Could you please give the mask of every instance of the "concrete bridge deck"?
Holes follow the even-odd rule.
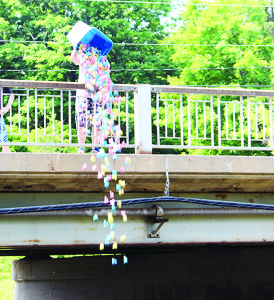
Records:
[[[164,192],[166,181],[166,169],[167,167],[170,180],[170,193],[274,193],[274,165],[272,157],[236,156],[194,156],[172,155],[125,155],[119,154],[116,163],[112,163],[112,168],[118,170],[118,177],[126,181],[126,193],[133,192],[143,193],[147,192],[158,193]],[[49,154],[11,153],[0,155],[1,172],[0,177],[0,192],[7,192],[90,192],[103,193],[107,191],[104,187],[102,180],[97,180],[97,173],[92,171],[91,154]],[[125,166],[125,159],[128,156],[131,160],[130,166]],[[99,167],[103,163],[103,159],[97,159],[96,163]],[[87,170],[82,171],[82,164],[87,163]],[[122,175],[119,171],[122,166],[126,168]]]

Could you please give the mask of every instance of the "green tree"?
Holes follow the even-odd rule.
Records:
[[[157,44],[167,36],[172,26],[163,23],[162,19],[168,16],[171,9],[168,0],[164,0],[168,5],[137,3],[119,3],[79,0],[46,0],[42,2],[37,0],[2,0],[0,4],[0,33],[2,37],[0,44],[0,75],[2,79],[16,79],[54,81],[77,81],[79,68],[70,61],[70,55],[72,48],[66,36],[75,23],[80,20],[99,29],[112,39],[115,44],[108,56],[113,71],[111,75],[113,82],[129,84],[140,83],[167,84],[167,75],[175,73],[171,71],[161,71],[160,69],[170,69],[170,61],[165,57],[166,49],[161,46],[154,46],[149,44]],[[21,102],[21,118],[14,113],[12,120],[13,126],[17,126],[19,130],[14,130],[15,135],[26,130],[27,115],[26,110],[27,104]],[[32,120],[30,128],[30,140],[35,137],[33,132],[34,116],[34,99],[31,97],[29,119]],[[39,111],[38,118],[39,132],[43,132],[44,127],[43,118],[43,112]],[[16,147],[17,151],[35,151],[38,149],[26,147]],[[47,127],[46,132],[51,130],[53,124],[51,120],[47,120]],[[52,108],[46,106],[48,117]],[[19,136],[14,135],[12,141],[18,141]],[[64,115],[67,116],[67,108],[64,103]],[[143,69],[158,69],[160,70],[152,72]],[[58,98],[55,105],[60,107]],[[25,137],[20,137],[20,141],[24,141]],[[126,71],[129,69],[136,69],[136,71]],[[55,123],[60,120],[57,115]],[[59,123],[53,126],[58,129]],[[132,114],[129,120],[133,120]],[[19,122],[23,122],[20,126]]]
[[[1,69],[26,70],[39,70],[39,72],[1,72],[1,78],[65,81],[77,81],[77,67],[70,60],[71,46],[68,42],[66,35],[76,22],[80,20],[99,29],[112,39],[114,43],[120,43],[114,46],[108,56],[112,70],[123,70],[111,72],[114,83],[144,83],[167,84],[166,78],[170,71],[159,71],[155,72],[147,71],[127,71],[127,69],[146,69],[155,68],[162,69],[167,67],[170,62],[164,57],[164,48],[148,45],[158,43],[166,37],[168,33],[167,25],[162,24],[161,19],[168,16],[171,9],[171,5],[99,2],[83,0],[46,0],[42,2],[35,0],[2,0],[0,6],[0,33],[4,40],[11,40],[16,42],[0,42],[0,63]],[[73,71],[55,71],[64,69]],[[148,44],[143,46],[133,44]],[[171,0],[165,0],[168,4]]]
[[[169,83],[173,85],[203,85],[232,86],[253,85],[257,86],[273,84],[273,71],[268,67],[273,65],[273,47],[263,47],[259,45],[273,45],[273,24],[269,16],[271,11],[262,6],[270,4],[268,1],[260,0],[255,2],[246,0],[227,0],[220,3],[224,5],[207,5],[200,1],[190,1],[181,15],[183,25],[166,40],[166,42],[182,45],[174,47],[174,53],[170,55],[177,68],[183,69],[179,76],[169,77]],[[180,135],[180,121],[188,125],[189,117],[192,130],[192,137],[197,138],[192,141],[192,145],[200,146],[204,145],[211,146],[212,121],[214,125],[214,138],[216,142],[219,137],[228,138],[223,144],[229,146],[241,146],[239,139],[242,138],[241,125],[244,125],[243,137],[246,146],[249,135],[253,139],[263,139],[263,142],[257,141],[252,142],[253,146],[265,146],[270,135],[270,128],[269,119],[264,125],[264,138],[261,130],[262,120],[257,124],[253,123],[251,133],[247,133],[247,100],[243,100],[244,110],[242,119],[240,119],[239,105],[240,97],[221,97],[225,100],[232,102],[227,106],[221,106],[221,130],[217,130],[218,120],[217,99],[214,98],[213,120],[211,120],[210,107],[206,104],[195,102],[195,100],[208,100],[206,96],[199,95],[192,95],[192,105],[189,112],[186,107],[187,99],[183,97],[183,117],[181,116],[179,104],[175,105],[176,122],[169,122],[167,126],[168,131],[172,132],[175,123],[176,131]],[[211,154],[258,155],[258,153],[249,151],[207,150],[194,150],[184,151],[190,154]],[[168,103],[167,108],[167,115],[160,109],[161,134],[164,138],[164,130],[166,130],[165,120],[173,115],[173,103]],[[269,115],[269,106],[258,108],[258,118]],[[189,144],[188,127],[184,132],[185,145]],[[255,108],[253,107],[250,112],[251,121],[255,120]],[[166,99],[174,99],[175,95],[162,95]],[[269,155],[271,152],[260,152],[259,155]],[[170,143],[170,139],[163,139],[162,143]],[[232,108],[235,103],[236,114],[235,116]],[[179,142],[173,139],[174,144]],[[265,101],[264,99],[258,100],[253,101]],[[240,46],[242,45],[254,45],[252,46]],[[236,128],[235,135],[233,129]]]
[[[190,1],[182,15],[183,26],[176,32],[168,38],[168,42],[179,44],[190,44],[196,46],[176,46],[176,50],[171,59],[176,63],[178,68],[186,69],[181,72],[180,77],[170,77],[169,81],[171,84],[188,85],[267,85],[272,84],[272,72],[268,67],[273,64],[273,47],[261,47],[260,45],[273,45],[273,37],[266,25],[268,18],[267,10],[263,7],[245,6],[246,5],[257,5],[257,6],[269,4],[269,2],[264,0],[255,1],[245,0],[227,0],[223,3],[229,6],[215,5],[203,5],[202,1]],[[191,3],[201,3],[200,5],[191,5]],[[238,46],[240,45],[257,45],[259,46]]]

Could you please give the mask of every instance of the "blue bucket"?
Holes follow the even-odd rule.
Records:
[[[104,34],[100,31],[94,27],[89,26],[83,22],[79,21],[75,25],[68,34],[67,37],[71,43],[75,50],[79,44],[79,43],[86,44],[90,45],[91,47],[95,47],[99,50],[100,50],[102,55],[107,55],[111,49],[113,45],[113,42]]]

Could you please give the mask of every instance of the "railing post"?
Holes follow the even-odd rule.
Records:
[[[138,91],[134,92],[134,113],[135,135],[135,144],[139,145],[138,149],[135,150],[135,153],[138,154],[152,153],[152,134],[151,111],[151,85],[147,84],[139,84],[138,87]]]

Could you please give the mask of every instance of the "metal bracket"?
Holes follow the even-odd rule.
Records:
[[[158,226],[153,232],[148,234],[148,238],[160,238],[160,233],[158,233],[160,229],[163,225],[164,223],[170,221],[168,220],[170,219],[166,218],[161,220],[159,225]]]
[[[165,196],[169,196],[169,190],[170,184],[168,170],[168,156],[166,156],[166,184],[165,188],[164,193]]]
[[[162,206],[158,205],[159,206],[153,206],[153,207],[155,210],[155,216],[153,220],[154,225],[155,224],[160,223],[157,227],[157,228],[153,230],[153,232],[149,233],[148,234],[148,238],[160,238],[160,234],[159,232],[160,228],[164,225],[164,223],[168,222],[170,220],[167,218],[163,218],[164,214],[164,211]],[[151,227],[150,230],[148,227],[148,231],[150,231],[151,231]]]

